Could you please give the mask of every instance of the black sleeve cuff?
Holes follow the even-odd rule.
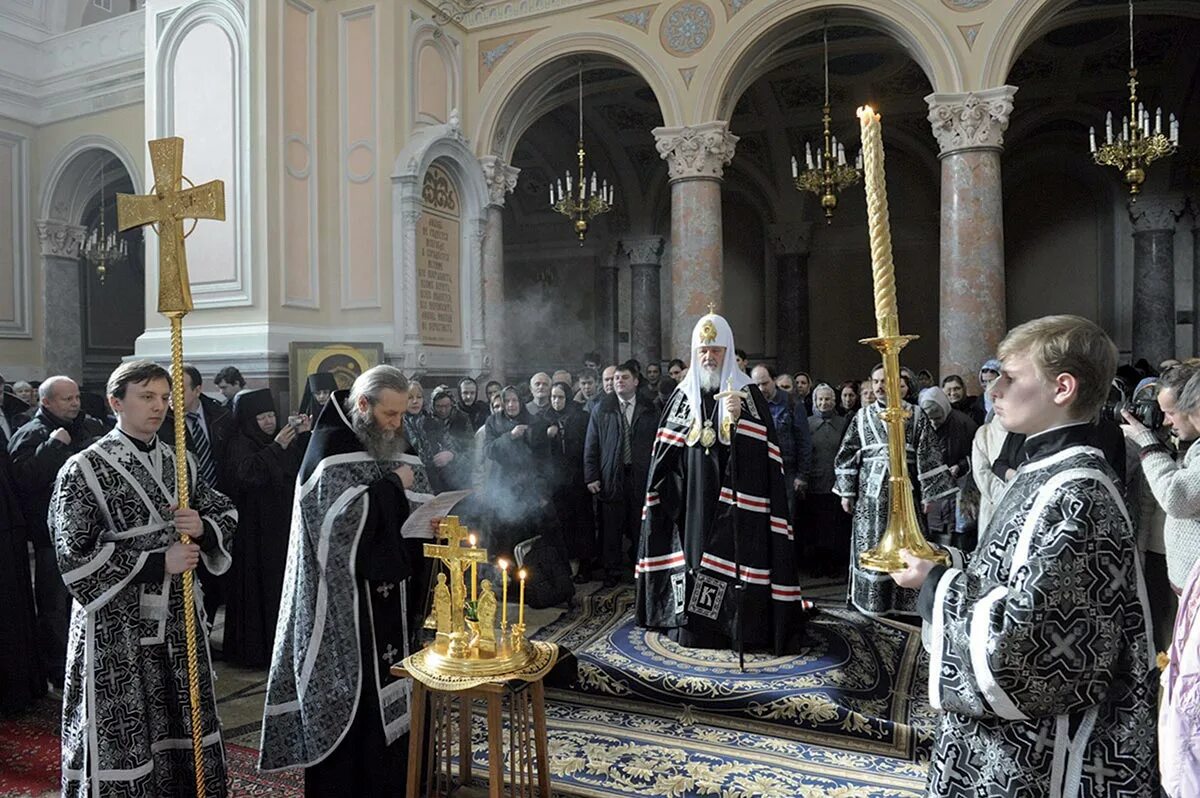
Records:
[[[155,584],[161,583],[165,575],[165,553],[161,552],[155,552],[149,554],[147,559],[133,581],[137,583]]]
[[[947,566],[938,564],[931,569],[919,593],[917,604],[917,611],[925,622],[931,622],[937,585],[947,570]]]
[[[202,552],[206,553],[210,553],[218,548],[218,534],[214,524],[204,518],[201,523],[206,527],[205,532],[199,539],[193,539],[193,542],[198,543]]]
[[[1006,460],[1001,459],[997,459],[992,465],[991,469],[992,473],[1002,480],[1007,481],[1007,473],[1011,466]]]

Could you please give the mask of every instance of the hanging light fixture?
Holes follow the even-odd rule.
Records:
[[[838,203],[837,194],[846,188],[858,182],[861,176],[862,157],[860,152],[852,166],[847,163],[844,145],[832,135],[829,90],[827,19],[823,33],[824,59],[823,148],[817,150],[815,161],[809,141],[805,141],[805,157],[806,169],[800,173],[796,157],[791,158],[792,177],[797,190],[810,192],[818,196],[828,224],[832,223],[833,213]]]
[[[581,60],[578,73],[579,101],[579,126],[577,160],[577,183],[573,183],[571,169],[565,171],[565,192],[563,179],[550,186],[550,206],[557,212],[572,220],[575,232],[582,247],[589,225],[589,220],[611,210],[614,203],[614,188],[605,180],[598,184],[595,170],[591,174],[589,183],[585,166],[586,155],[583,138],[583,89]]]
[[[1158,159],[1172,155],[1178,147],[1179,135],[1179,122],[1174,113],[1169,114],[1165,132],[1163,128],[1163,113],[1160,106],[1152,116],[1138,99],[1137,92],[1138,84],[1134,53],[1134,27],[1133,0],[1129,0],[1129,44],[1130,56],[1129,79],[1129,114],[1122,117],[1120,128],[1114,139],[1112,111],[1108,112],[1106,119],[1105,143],[1097,147],[1095,127],[1089,128],[1089,144],[1094,160],[1099,165],[1117,167],[1122,173],[1134,203],[1145,179],[1145,168]]]
[[[100,179],[100,196],[98,222],[86,235],[81,251],[81,257],[87,266],[95,270],[99,282],[103,286],[109,266],[120,265],[128,260],[128,242],[116,232],[107,230],[105,221],[106,209],[104,190],[105,186],[105,171],[103,162],[101,162]]]

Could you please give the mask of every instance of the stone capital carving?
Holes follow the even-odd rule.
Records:
[[[1186,200],[1180,197],[1162,196],[1144,196],[1129,205],[1129,214],[1135,233],[1158,231],[1173,231],[1186,210]]]
[[[499,157],[492,155],[480,157],[480,163],[487,181],[489,198],[487,204],[498,207],[503,207],[505,196],[515,189],[520,169],[504,163]]]
[[[657,151],[668,164],[669,179],[674,180],[696,178],[721,179],[724,167],[728,165],[733,158],[738,137],[729,132],[727,122],[716,121],[683,127],[659,127],[653,129]]]
[[[806,255],[810,252],[813,223],[809,222],[787,222],[770,225],[768,229],[768,240],[769,244],[776,255]]]
[[[649,236],[639,236],[622,238],[620,244],[621,248],[628,256],[630,263],[634,265],[661,265],[661,258],[666,242],[663,236],[653,235]]]
[[[68,258],[79,258],[86,231],[85,227],[55,220],[37,221],[36,225],[41,255]]]
[[[1003,135],[1007,128],[1013,107],[1013,99],[1018,87],[1007,86],[966,93],[932,93],[925,98],[930,108],[928,117],[942,157],[962,150],[979,149],[1001,149],[1003,145]]]

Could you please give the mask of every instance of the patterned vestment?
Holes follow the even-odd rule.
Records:
[[[860,568],[857,555],[874,547],[880,542],[887,525],[890,503],[888,442],[886,424],[880,415],[881,407],[874,403],[857,410],[849,421],[835,460],[835,494],[855,501],[852,523],[849,599],[853,606],[868,615],[915,614],[917,591],[898,587],[888,574]],[[921,501],[931,501],[954,495],[956,488],[942,459],[936,431],[920,407],[905,403],[902,407],[912,415],[905,422],[907,460],[915,494],[914,499],[919,516]]]
[[[141,573],[153,553],[161,553],[179,539],[167,508],[176,501],[174,451],[160,440],[149,454],[139,451],[120,430],[114,430],[68,461],[58,475],[48,515],[64,580],[73,598],[63,702],[63,796],[157,798],[195,794],[182,579],[165,574],[156,582],[146,582]],[[206,793],[218,797],[227,793],[224,751],[218,722],[205,624],[197,623]],[[238,517],[231,500],[211,488],[193,483],[190,505],[202,515],[206,535],[216,536],[216,546],[201,555],[212,573],[224,573],[230,565],[231,541]],[[196,613],[203,617],[201,590],[194,580]],[[196,464],[189,455],[191,474]]]
[[[1057,453],[1023,464],[1000,499],[995,514],[965,569],[949,567],[936,584],[931,626],[930,702],[943,713],[930,768],[930,795],[981,798],[993,796],[1148,798],[1158,795],[1155,713],[1157,671],[1152,650],[1145,589],[1132,530],[1112,473],[1099,449],[1073,444]]]

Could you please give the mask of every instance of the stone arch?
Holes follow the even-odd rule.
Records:
[[[460,61],[457,51],[460,47],[459,42],[449,37],[444,30],[426,19],[414,22],[410,35],[410,52],[409,74],[412,78],[412,90],[410,94],[410,126],[444,124],[448,122],[450,111],[461,105],[461,92],[462,80]],[[427,95],[425,83],[428,76],[427,71],[434,66],[440,66],[442,73],[434,76],[434,85],[427,87],[438,96]]]
[[[553,88],[562,74],[562,59],[589,55],[607,57],[613,65],[630,71],[647,82],[656,97],[665,127],[682,124],[683,115],[678,80],[672,80],[662,63],[621,35],[604,32],[573,32],[554,37],[529,50],[490,78],[474,139],[478,154],[494,154],[509,163],[521,134],[538,118],[534,110]]]
[[[434,369],[440,374],[476,374],[491,370],[492,357],[484,338],[482,252],[489,195],[487,180],[479,161],[472,152],[459,126],[457,110],[451,110],[449,123],[420,128],[396,158],[392,172],[394,297],[395,335],[391,348],[394,357],[409,373],[418,374]],[[436,162],[448,175],[460,198],[459,283],[461,342],[460,347],[435,347],[435,355],[422,340],[419,317],[417,265],[418,254],[417,223],[422,215],[422,183],[429,168]]]
[[[1075,0],[1014,0],[1012,8],[1001,24],[984,59],[981,74],[981,88],[1003,85],[1010,71],[1023,51],[1035,40],[1055,29],[1093,19],[1123,16],[1127,13],[1127,6],[1092,6],[1063,13]],[[1194,18],[1200,18],[1200,6],[1193,4],[1187,5],[1167,0],[1153,0],[1139,3],[1134,11],[1139,15],[1161,15]]]
[[[42,352],[44,367],[50,373],[64,373],[82,382],[98,382],[126,351],[121,347],[93,347],[88,328],[93,314],[98,318],[105,314],[91,309],[89,299],[90,275],[82,274],[79,258],[87,227],[87,213],[92,212],[102,163],[122,173],[106,175],[106,184],[118,183],[127,178],[133,191],[142,191],[141,172],[131,155],[121,144],[104,136],[88,135],[77,138],[56,155],[49,168],[40,199],[37,226],[40,265],[43,276]],[[88,354],[99,351],[99,362],[93,363]],[[140,250],[130,256],[140,258]],[[139,296],[144,287],[137,285]]]
[[[738,98],[766,70],[765,65],[779,48],[796,37],[820,28],[827,20],[830,25],[856,25],[877,30],[897,40],[927,75],[935,91],[961,91],[965,83],[964,70],[946,33],[929,14],[913,2],[871,3],[866,0],[821,0],[815,4],[804,0],[786,0],[760,10],[731,35],[714,61],[696,80],[698,100],[694,122],[730,119]]]

